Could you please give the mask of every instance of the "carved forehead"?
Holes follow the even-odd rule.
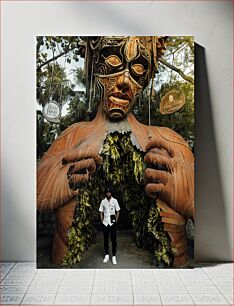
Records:
[[[117,46],[122,46],[124,43],[126,47],[125,49],[127,57],[130,58],[134,55],[137,49],[138,48],[146,53],[150,57],[154,56],[154,60],[156,60],[165,52],[166,42],[168,38],[167,36],[95,36],[91,37],[85,36],[81,36],[78,43],[79,53],[82,57],[86,57],[87,53],[85,53],[85,49],[90,48],[92,51],[93,55],[101,51],[102,48],[106,47]]]
[[[150,59],[150,55],[147,49],[140,43],[139,38],[132,36],[128,38],[125,44],[124,53],[125,57],[126,55],[126,60],[130,62],[131,61],[137,57],[139,53],[140,53],[145,56],[149,61]]]
[[[133,36],[129,36],[127,37],[103,37],[101,42],[100,45],[99,51],[100,53],[103,49],[107,50],[108,49],[114,53],[112,54],[114,54],[116,50],[121,50],[126,60],[127,61],[131,61],[141,54],[148,60],[150,60],[150,53],[148,49],[141,43],[139,37]]]
[[[78,54],[85,59],[84,64],[84,76],[86,79],[86,86],[88,91],[90,82],[95,78],[95,73],[102,74],[102,75],[115,73],[114,69],[119,69],[118,71],[124,68],[120,66],[110,67],[106,64],[105,59],[112,54],[118,56],[124,65],[128,64],[130,60],[140,62],[144,67],[147,74],[153,77],[158,70],[158,59],[161,57],[165,50],[167,38],[166,36],[91,36],[80,36],[78,44]],[[146,78],[144,85],[146,87],[148,78]],[[105,70],[109,69],[109,71]]]

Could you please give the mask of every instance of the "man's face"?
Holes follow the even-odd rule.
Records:
[[[111,198],[111,192],[108,191],[106,194],[106,196],[108,199]]]
[[[136,98],[142,90],[145,83],[148,77],[148,73],[149,61],[146,53],[142,45],[136,41],[122,41],[117,43],[114,45],[108,45],[108,44],[101,49],[95,71],[97,83],[102,94],[102,100],[105,112],[107,113],[110,119],[117,120],[123,119],[130,110]]]

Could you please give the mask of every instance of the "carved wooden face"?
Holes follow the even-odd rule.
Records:
[[[97,84],[101,93],[101,98],[103,103],[104,109],[110,118],[116,120],[122,120],[130,110],[136,98],[140,93],[148,81],[149,67],[149,62],[150,58],[145,47],[141,44],[137,38],[131,37],[124,40],[104,39],[103,45],[99,53],[98,58],[95,64],[95,73]]]

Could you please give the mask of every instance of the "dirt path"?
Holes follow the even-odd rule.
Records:
[[[152,256],[149,251],[142,249],[137,247],[134,241],[134,234],[133,230],[121,230],[117,232],[117,265],[113,265],[111,261],[107,263],[102,263],[104,250],[103,247],[103,233],[100,231],[97,232],[96,243],[91,246],[89,250],[85,251],[82,256],[82,259],[80,263],[73,266],[72,268],[108,269],[129,268],[145,268],[145,269],[154,267],[152,264],[153,261]],[[51,262],[51,245],[52,241],[50,237],[50,239],[45,239],[40,241],[40,246],[38,247],[37,258],[37,268],[62,268],[59,266],[57,266]],[[111,249],[111,241],[110,243],[110,251]]]
[[[117,265],[112,264],[111,260],[107,263],[102,263],[103,257],[103,236],[102,232],[97,232],[97,239],[95,244],[91,246],[91,248],[84,253],[81,263],[79,265],[80,268],[104,269],[127,268],[153,268],[152,261],[152,255],[146,250],[137,247],[134,241],[134,235],[133,231],[129,230],[123,230],[121,231],[117,231],[117,251],[116,255],[117,261]],[[111,242],[110,244],[110,251],[111,249]]]

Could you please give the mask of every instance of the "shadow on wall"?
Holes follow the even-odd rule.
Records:
[[[216,139],[215,140],[214,125],[212,111],[212,103],[210,95],[209,84],[206,65],[205,48],[195,43],[195,137],[196,141],[195,148],[195,158],[196,162],[195,167],[195,253],[195,260],[200,261],[226,261],[232,258],[232,248],[230,244],[226,218],[224,193],[222,187],[222,181],[219,164]]]

